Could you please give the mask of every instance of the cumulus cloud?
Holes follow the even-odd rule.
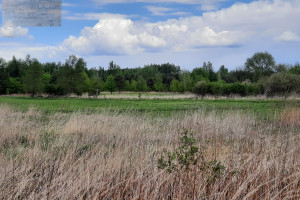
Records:
[[[102,53],[104,52],[108,54],[124,54],[137,53],[142,50],[137,46],[139,39],[137,35],[130,33],[133,27],[133,23],[130,19],[116,18],[112,18],[110,19],[105,19],[101,20],[93,27],[88,27],[84,28],[81,32],[81,36],[77,37],[71,36],[63,42],[62,46],[81,53],[86,54]]]
[[[100,20],[94,27],[87,27],[83,29],[79,37],[71,36],[63,42],[62,47],[84,54],[114,54],[118,55],[133,54],[155,50],[157,51],[168,50],[176,52],[191,50],[197,48],[221,46],[228,47],[238,46],[242,45],[248,41],[255,39],[259,40],[265,37],[270,38],[280,35],[276,40],[293,40],[295,41],[299,39],[296,33],[288,32],[283,32],[295,27],[295,19],[300,18],[300,2],[295,0],[293,1],[285,1],[275,0],[273,1],[259,1],[248,4],[243,3],[235,4],[231,7],[217,11],[204,13],[203,16],[186,17],[178,19],[171,19],[154,23],[140,22],[129,19],[125,16],[109,16]],[[157,14],[170,10],[156,7],[149,7]],[[300,25],[298,25],[298,30],[300,29]]]
[[[71,36],[63,42],[62,47],[72,50],[78,53],[87,54],[115,54],[119,55],[130,54],[134,54],[156,49],[156,51],[166,49],[177,52],[205,46],[222,46],[239,44],[238,43],[245,37],[237,31],[216,31],[208,26],[193,26],[195,23],[199,25],[201,24],[201,17],[196,17],[192,18],[186,18],[178,20],[171,20],[155,23],[146,23],[142,24],[125,18],[116,18],[102,19],[93,27],[87,27],[82,30],[80,37]]]
[[[11,38],[22,37],[27,36],[28,32],[29,32],[27,28],[23,28],[20,26],[16,26],[11,23],[6,23],[4,26],[0,27],[0,37],[6,37]]]

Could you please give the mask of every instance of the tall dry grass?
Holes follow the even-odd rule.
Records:
[[[203,110],[180,117],[169,119],[158,119],[105,112],[99,114],[83,113],[64,114],[56,113],[46,116],[36,110],[31,109],[23,113],[6,106],[0,106],[0,199],[300,199],[300,165],[299,124],[291,123],[287,125],[286,121],[293,120],[283,113],[279,120],[264,122],[256,119],[252,116],[239,113],[232,113],[220,115],[216,112],[207,113]],[[157,160],[166,150],[173,151],[179,144],[178,138],[183,127],[194,132],[205,161],[218,160],[226,167],[220,176],[212,179],[210,174],[193,166],[190,170],[176,171],[172,173],[157,168]]]

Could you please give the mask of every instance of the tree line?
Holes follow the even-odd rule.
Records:
[[[93,68],[87,68],[87,64],[83,58],[78,58],[72,54],[64,63],[49,62],[43,63],[27,55],[25,59],[18,59],[15,57],[8,61],[0,58],[0,94],[17,94],[30,93],[33,97],[40,93],[44,93],[55,96],[66,96],[72,94],[80,95],[87,93],[91,96],[95,96],[99,95],[101,91],[117,92],[127,91],[144,92],[148,91],[167,92],[193,92],[202,97],[208,94],[217,96],[230,95],[240,95],[240,96],[264,94],[268,96],[278,95],[286,97],[292,93],[300,93],[300,63],[294,65],[276,64],[272,55],[267,52],[257,52],[251,57],[247,59],[244,66],[230,71],[223,64],[216,72],[211,62],[205,62],[199,67],[195,68],[191,71],[181,70],[180,67],[170,63],[145,65],[144,67],[132,68],[122,68],[112,61],[108,65],[107,70],[103,67]]]

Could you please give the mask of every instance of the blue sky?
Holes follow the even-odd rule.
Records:
[[[300,13],[300,0],[265,0],[255,1],[247,0],[243,1],[233,0],[98,0],[75,1],[62,0],[62,27],[34,27],[18,26],[11,23],[2,23],[0,27],[0,57],[9,60],[14,55],[19,58],[24,58],[28,54],[44,62],[49,61],[64,61],[69,55],[74,54],[85,59],[90,67],[107,67],[109,62],[113,60],[122,67],[137,67],[152,63],[161,63],[170,62],[189,70],[201,66],[203,62],[211,61],[216,71],[222,64],[231,69],[243,66],[247,58],[252,56],[256,52],[269,51],[278,63],[293,64],[300,60]]]

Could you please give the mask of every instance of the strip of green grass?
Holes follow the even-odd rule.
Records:
[[[209,100],[180,99],[176,100],[154,99],[138,99],[134,100],[122,99],[88,99],[66,98],[40,98],[18,97],[0,97],[0,104],[7,104],[22,110],[28,110],[28,108],[33,107],[46,113],[59,112],[87,111],[94,112],[105,110],[117,112],[127,112],[129,111],[138,114],[152,114],[156,116],[170,116],[176,114],[185,113],[191,111],[196,111],[199,109],[222,111],[240,111],[248,113],[253,113],[260,117],[266,118],[273,117],[275,112],[279,112],[288,105],[291,105],[300,107],[300,101],[261,100],[233,100],[229,99]]]

